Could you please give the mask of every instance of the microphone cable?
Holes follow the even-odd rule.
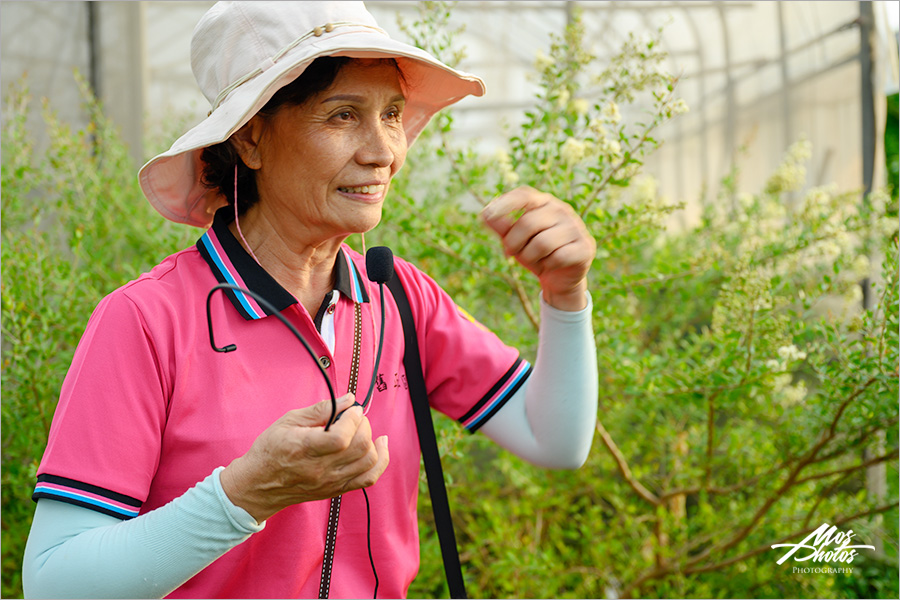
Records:
[[[211,299],[218,290],[230,290],[246,294],[254,298],[267,312],[280,320],[301,343],[313,360],[327,385],[332,407],[331,416],[323,430],[328,431],[330,427],[340,416],[336,414],[336,395],[330,378],[320,363],[310,345],[295,326],[269,302],[259,294],[248,289],[228,283],[220,283],[212,288],[207,297],[206,308],[210,345],[214,351],[224,353],[235,351],[238,346],[230,344],[220,347],[215,343],[211,311]],[[384,284],[391,280],[394,274],[393,254],[389,247],[382,246],[370,248],[366,253],[366,267],[368,280],[379,285],[381,322],[377,350],[368,392],[362,404],[355,402],[365,409],[372,398],[383,349],[385,321]],[[373,599],[377,597],[379,582],[372,551],[371,536],[371,508],[366,488],[361,488],[365,499],[367,528],[367,547],[369,559],[375,581]]]
[[[272,315],[281,321],[301,343],[313,360],[327,385],[332,407],[331,416],[325,427],[326,432],[336,419],[336,398],[333,385],[327,373],[318,360],[312,348],[295,326],[291,323],[269,302],[259,294],[248,289],[228,283],[220,283],[212,288],[207,297],[206,307],[210,344],[214,351],[224,353],[235,351],[238,347],[233,343],[219,348],[215,342],[211,311],[211,300],[216,291],[223,290],[231,290],[244,293],[252,297]]]
[[[380,295],[380,306],[381,320],[378,347],[368,392],[362,404],[365,410],[373,395],[377,375],[382,353],[385,327],[385,317],[384,284],[391,280],[394,274],[393,254],[389,247],[380,246],[370,248],[366,253],[366,268],[368,280],[378,284]],[[364,496],[366,507],[367,533],[367,547],[369,559],[375,581],[375,585],[373,593],[373,600],[377,598],[377,593],[379,581],[373,556],[371,540],[371,512],[369,498],[365,488],[361,488]]]

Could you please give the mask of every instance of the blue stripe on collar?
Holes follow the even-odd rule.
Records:
[[[231,212],[223,209],[216,213],[212,227],[198,240],[197,247],[218,281],[246,288],[261,295],[280,311],[296,303],[296,299],[257,263],[234,237],[229,228],[225,216]],[[361,273],[352,259],[342,248],[338,252],[333,269],[334,288],[355,302],[360,303],[370,302]],[[247,320],[259,319],[271,313],[265,309],[250,296],[235,290],[224,291],[238,312]]]

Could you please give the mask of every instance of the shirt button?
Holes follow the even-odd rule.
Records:
[[[326,356],[321,356],[318,360],[321,366],[326,369],[330,367],[331,363],[330,359]]]
[[[336,305],[334,304],[332,304],[328,306],[327,311],[326,309],[327,314],[333,314],[335,311]]]

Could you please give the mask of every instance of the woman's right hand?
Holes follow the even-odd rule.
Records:
[[[288,412],[257,437],[249,451],[236,459],[221,472],[220,479],[224,491],[233,504],[244,509],[260,523],[284,508],[297,503],[334,497],[352,490],[372,486],[387,468],[389,460],[387,435],[373,441],[370,424],[359,406],[353,406],[354,397],[348,394],[338,400],[337,412],[347,411],[325,432],[324,427],[331,415],[331,401],[326,400],[308,407]]]

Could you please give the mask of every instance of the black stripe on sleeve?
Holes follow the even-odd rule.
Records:
[[[512,376],[519,367],[523,359],[519,357],[510,368],[496,383],[468,412],[458,419],[459,422],[464,422],[478,412],[500,389]]]

